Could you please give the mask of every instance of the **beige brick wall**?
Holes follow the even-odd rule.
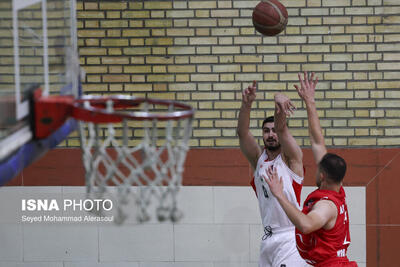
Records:
[[[299,109],[288,123],[299,144],[306,146],[310,144],[305,128],[307,124],[306,112],[293,87],[299,71],[315,71],[320,80],[316,97],[327,144],[338,146],[400,146],[400,24],[400,2],[391,0],[282,0],[288,9],[289,21],[286,31],[275,37],[263,37],[254,30],[251,19],[252,9],[258,2],[249,0],[187,1],[170,1],[119,1],[78,2],[78,32],[81,63],[88,73],[83,88],[88,93],[112,94],[119,93],[179,100],[194,106],[197,110],[191,145],[203,147],[224,147],[239,146],[235,131],[242,90],[254,80],[258,81],[257,101],[253,107],[251,127],[256,137],[261,135],[259,128],[263,118],[273,114],[273,94],[280,91],[289,95]]]

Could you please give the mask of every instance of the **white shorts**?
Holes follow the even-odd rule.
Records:
[[[295,227],[283,227],[281,228],[277,228],[272,230],[272,234],[264,235],[260,248],[260,252],[259,267],[298,267],[309,266],[300,256],[296,247],[295,234]]]

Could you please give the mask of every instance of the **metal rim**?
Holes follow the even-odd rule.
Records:
[[[123,121],[124,119],[135,120],[154,120],[154,119],[163,121],[168,120],[178,120],[188,118],[193,118],[194,114],[194,109],[189,105],[172,100],[166,100],[118,95],[116,96],[85,96],[74,101],[72,115],[75,119],[88,122],[99,123],[117,123]],[[143,111],[125,112],[119,112],[118,110],[134,107],[146,102],[150,104],[153,104],[165,106],[172,106],[183,110],[169,112],[162,114],[155,114]],[[107,104],[109,101],[113,101],[113,111],[107,111]],[[84,102],[89,102],[91,106],[84,106]]]

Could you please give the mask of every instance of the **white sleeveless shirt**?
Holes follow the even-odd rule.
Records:
[[[278,177],[282,177],[283,183],[283,191],[288,200],[300,210],[299,201],[300,203],[300,196],[303,180],[303,178],[294,173],[285,163],[280,153],[274,160],[269,161],[265,150],[264,150],[257,162],[257,167],[254,174],[254,182],[260,210],[261,217],[264,228],[269,227],[273,229],[284,227],[293,226],[293,225],[281,207],[277,199],[272,194],[267,183],[264,180],[264,176],[267,177],[266,171],[269,166],[273,165],[273,168],[277,170]],[[298,199],[296,196],[297,192]]]

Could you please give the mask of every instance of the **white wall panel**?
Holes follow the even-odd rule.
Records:
[[[0,255],[0,261],[21,261],[23,258],[23,235],[22,228],[21,224],[8,224],[2,223],[0,226],[0,240],[1,244]]]
[[[175,249],[176,261],[229,261],[234,256],[238,258],[248,260],[249,258],[249,229],[248,225],[225,225],[221,224],[207,225],[200,225],[193,224],[189,225],[175,225]]]
[[[229,224],[230,223],[239,223],[248,224],[261,223],[261,217],[260,219],[258,204],[256,196],[252,188],[250,187],[214,187],[215,211],[215,223]]]
[[[99,239],[100,261],[173,261],[174,259],[173,249],[174,245],[173,234],[173,228],[172,224],[144,224],[142,225],[108,226],[102,226],[99,230]]]
[[[45,261],[84,260],[98,260],[98,234],[97,227],[88,225],[84,226],[71,224],[55,224],[33,224],[24,226],[24,260],[29,261]]]

